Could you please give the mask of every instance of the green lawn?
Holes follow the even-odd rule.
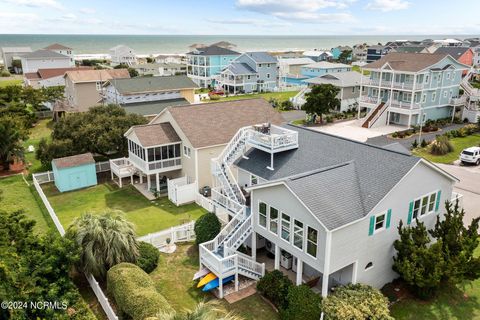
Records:
[[[196,219],[207,211],[195,204],[189,204],[178,207],[173,204],[165,197],[152,202],[148,200],[135,189],[131,186],[127,186],[121,189],[116,185],[112,183],[102,183],[95,186],[75,191],[60,193],[53,184],[44,184],[42,187],[63,226],[67,228],[75,218],[86,212],[101,213],[107,210],[122,210],[125,214],[125,218],[135,224],[137,235],[141,236],[146,234],[155,232]]]
[[[32,173],[44,171],[40,162],[35,156],[35,152],[28,152],[27,150],[28,146],[33,145],[36,150],[41,139],[44,138],[51,139],[51,136],[53,124],[52,120],[48,119],[42,119],[37,122],[34,127],[30,130],[29,139],[24,141],[23,145],[26,151],[25,155],[25,159],[29,166],[28,170]]]
[[[430,161],[439,163],[450,164],[459,159],[459,156],[462,150],[468,147],[479,146],[480,142],[480,134],[476,134],[467,137],[459,138],[454,138],[450,139],[450,141],[454,147],[454,151],[442,156],[433,155],[428,152],[429,147],[423,148],[419,148],[413,151],[413,154],[426,159]]]
[[[352,71],[355,71],[361,73],[361,70],[359,66],[353,65],[352,67]],[[363,75],[369,75],[370,73],[370,71],[366,70],[364,70],[363,73]]]
[[[246,94],[242,95],[223,97],[218,100],[213,100],[209,102],[226,101],[241,100],[246,99],[259,98],[263,98],[268,101],[268,100],[272,98],[276,99],[280,103],[284,101],[289,100],[289,98],[293,97],[299,92],[297,91],[288,91],[284,92],[278,92],[258,93]]]
[[[0,78],[0,88],[13,85],[21,85],[23,81],[20,79],[12,79],[8,78],[6,79]]]
[[[211,299],[213,295],[204,293],[199,289],[196,288],[195,284],[192,280],[194,273],[198,271],[199,261],[197,246],[191,244],[177,245],[177,251],[173,254],[161,254],[159,265],[150,275],[154,280],[158,291],[165,297],[172,307],[178,311],[186,309],[192,309],[199,301]],[[257,294],[230,305],[223,299],[222,303],[227,310],[232,311],[246,319],[273,320],[279,319],[278,314]]]
[[[20,210],[24,210],[25,214],[27,217],[36,221],[35,230],[40,233],[46,233],[53,224],[50,219],[49,215],[40,198],[32,185],[28,186],[20,174],[14,176],[4,177],[0,178],[0,188],[3,192],[3,199],[1,202],[0,210],[8,211]]]
[[[391,310],[392,316],[396,319],[453,319],[463,320],[466,319],[480,319],[480,279],[473,281],[468,281],[461,285],[453,286],[444,286],[433,300],[429,301],[420,301],[413,299],[406,299],[394,304]],[[480,246],[476,251],[476,256],[480,255]]]

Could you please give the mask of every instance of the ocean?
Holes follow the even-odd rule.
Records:
[[[120,44],[124,44],[134,49],[136,53],[140,55],[166,53],[186,53],[190,45],[196,43],[210,44],[221,41],[228,41],[237,45],[236,50],[243,51],[265,50],[267,51],[288,50],[328,49],[340,45],[352,45],[360,43],[376,44],[394,40],[407,39],[412,40],[475,37],[471,35],[414,35],[384,35],[321,36],[290,35],[286,36],[246,35],[73,35],[11,34],[0,34],[0,47],[21,46],[30,46],[33,50],[40,49],[54,43],[60,43],[74,49],[75,54],[106,54],[110,48]]]

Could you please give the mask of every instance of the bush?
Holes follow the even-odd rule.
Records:
[[[221,95],[213,94],[209,96],[210,100],[215,101],[220,100],[221,97],[219,96]]]
[[[281,309],[285,309],[288,307],[287,298],[290,288],[293,284],[290,279],[279,270],[275,270],[267,273],[258,281],[257,286],[257,290],[264,296],[274,304],[277,308]]]
[[[299,286],[291,286],[288,291],[287,300],[288,307],[280,311],[280,318],[283,320],[289,320],[320,319],[321,311],[321,302],[322,300],[320,296],[312,291],[309,287],[305,285]]]
[[[395,131],[392,135],[393,138],[397,138],[398,137],[398,133],[396,132]]]
[[[1,72],[0,70],[0,77],[9,77],[11,76],[10,72],[6,70],[2,70]]]
[[[412,148],[414,148],[414,149],[418,147],[418,143],[416,139],[414,140],[413,140],[412,144]]]
[[[428,144],[425,139],[422,139],[420,147],[421,146],[423,148],[427,147],[428,145]]]
[[[434,155],[445,155],[454,150],[453,146],[450,142],[447,136],[437,136],[435,141],[431,144],[430,153]]]
[[[390,316],[388,305],[388,299],[378,290],[367,285],[361,284],[349,284],[349,285],[337,288],[334,293],[323,299],[322,304],[322,308],[326,319],[332,320],[355,319],[376,319],[389,320],[394,318]]]
[[[114,298],[117,306],[121,311],[129,316],[134,320],[143,320],[149,317],[153,317],[160,312],[171,312],[172,309],[166,300],[156,289],[153,280],[140,268],[134,264],[126,263],[120,263],[111,268],[107,274],[107,290]]]
[[[153,271],[157,267],[160,254],[158,249],[151,244],[141,241],[143,242],[139,242],[139,256],[137,260],[136,264],[146,272],[149,273]]]
[[[210,212],[200,217],[195,223],[194,228],[196,239],[196,243],[199,244],[209,241],[213,239],[217,236],[221,229],[221,224],[217,216],[213,213]]]
[[[326,119],[327,124],[328,123],[332,123],[333,121],[333,120],[332,116],[327,116]]]
[[[293,110],[294,108],[294,106],[292,102],[288,100],[286,100],[281,103],[281,110],[287,111],[289,110]]]

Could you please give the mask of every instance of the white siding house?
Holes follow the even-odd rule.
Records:
[[[72,62],[70,57],[53,51],[47,50],[37,50],[21,57],[22,68],[24,73],[36,72],[40,69],[67,68],[72,67]]]
[[[136,64],[137,62],[137,58],[135,53],[133,49],[127,46],[123,45],[117,45],[109,50],[109,51],[111,58],[111,64],[114,66],[121,64],[126,64],[130,66]]]

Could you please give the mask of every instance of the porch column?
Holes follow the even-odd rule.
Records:
[[[302,284],[303,266],[303,261],[297,258],[297,262],[296,279],[296,284],[297,286]]]
[[[239,285],[238,274],[238,270],[235,274],[235,291],[238,291],[239,289]]]
[[[147,190],[150,190],[151,186],[150,175],[147,174],[146,176],[147,182]]]
[[[257,246],[256,242],[257,238],[256,232],[253,232],[252,235],[252,248],[251,246],[252,254],[252,258],[255,262],[256,260],[256,256]]]
[[[114,180],[114,177],[113,170],[110,170],[111,174],[111,180]]]
[[[411,127],[411,121],[412,115],[413,114],[409,113],[408,118],[408,127]]]
[[[140,173],[140,184],[143,184],[143,173]]]
[[[160,190],[160,182],[159,173],[157,173],[156,176],[156,188],[159,193]]]
[[[119,185],[121,189],[122,187],[122,178],[120,174],[119,176]]]
[[[223,299],[223,278],[221,277],[219,277],[219,298],[222,299]]]
[[[280,268],[280,248],[276,243],[275,245],[275,257],[274,268],[275,270],[279,270]]]
[[[130,177],[131,177],[131,185],[135,184],[134,183],[133,178],[133,172]]]
[[[324,273],[322,279],[322,297],[327,297],[328,293],[328,289],[329,283],[328,285],[329,279],[329,275],[326,273]]]

